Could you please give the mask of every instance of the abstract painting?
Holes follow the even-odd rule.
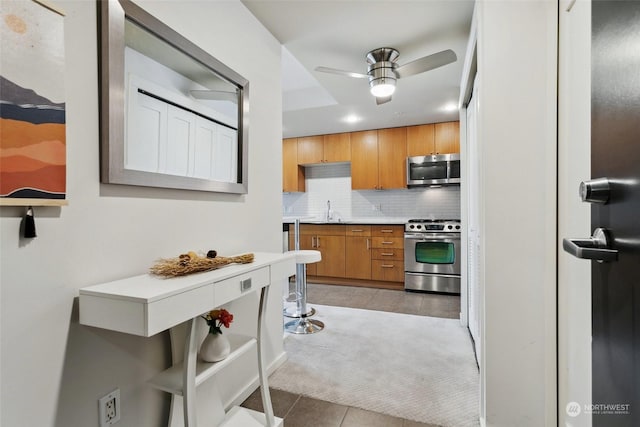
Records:
[[[66,205],[66,124],[64,80],[65,70],[63,14],[50,3],[43,1],[4,1],[0,3],[1,20],[0,25],[0,124],[0,205]]]

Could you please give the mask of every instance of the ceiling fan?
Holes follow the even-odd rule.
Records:
[[[457,57],[455,53],[449,49],[417,59],[403,65],[398,65],[396,62],[399,56],[399,52],[395,49],[387,47],[372,50],[366,54],[366,59],[368,64],[368,69],[366,74],[359,73],[321,66],[315,68],[316,71],[341,75],[356,78],[368,78],[371,93],[376,97],[376,103],[379,105],[391,101],[392,95],[394,93],[397,79],[425,72],[448,64],[456,61]]]

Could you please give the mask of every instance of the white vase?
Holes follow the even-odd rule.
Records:
[[[228,339],[225,335],[208,333],[201,345],[199,354],[201,359],[206,362],[217,362],[226,358],[230,352],[230,344]]]

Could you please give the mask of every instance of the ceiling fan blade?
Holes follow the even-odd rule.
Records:
[[[226,101],[230,101],[236,103],[238,102],[238,96],[236,92],[225,91],[209,90],[191,90],[190,93],[194,98],[198,99],[207,100]]]
[[[367,78],[369,77],[365,74],[357,73],[343,70],[326,67],[321,66],[315,67],[315,71],[340,75],[342,75],[355,78]]]
[[[376,97],[376,104],[379,105],[389,102],[392,100],[392,95],[385,97]]]
[[[458,56],[450,49],[420,58],[398,67],[395,71],[398,78],[406,77],[424,72],[443,66],[456,61]]]

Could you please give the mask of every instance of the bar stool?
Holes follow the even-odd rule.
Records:
[[[295,318],[306,317],[312,317],[315,313],[315,309],[306,305],[306,293],[307,289],[306,282],[306,264],[318,262],[321,260],[321,252],[314,250],[297,250],[293,251],[289,251],[288,254],[294,254],[296,261],[296,281],[295,286],[294,299],[287,299],[288,302],[296,302],[295,306],[291,306],[283,308],[283,313],[285,317]],[[302,305],[306,306],[303,309]],[[301,303],[302,300],[304,304]]]
[[[308,309],[306,300],[307,296],[306,264],[318,262],[321,260],[321,252],[314,250],[297,250],[288,252],[295,255],[296,261],[296,310],[290,315],[285,311],[285,316],[297,318],[287,323],[284,326],[285,331],[297,334],[311,334],[320,331],[324,328],[323,322],[307,318],[315,314],[314,308]]]

